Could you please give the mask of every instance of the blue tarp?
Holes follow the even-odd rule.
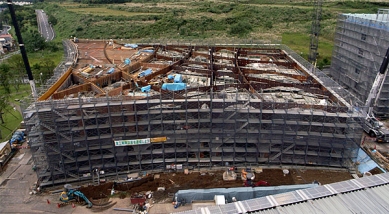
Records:
[[[136,44],[126,44],[123,46],[132,48],[136,48],[139,46]]]
[[[359,148],[358,153],[358,157],[355,159],[353,159],[353,162],[359,162],[358,169],[359,172],[362,173],[368,172],[373,169],[377,167],[383,171],[384,172],[386,171],[380,167],[377,163],[370,158],[370,157],[363,149]]]
[[[150,68],[146,70],[141,72],[139,75],[139,77],[144,77],[150,75],[152,72],[152,68],[151,70]]]
[[[155,51],[153,50],[141,50],[141,52],[153,53]]]
[[[170,80],[175,78],[174,77],[173,75],[168,75],[168,79]]]
[[[142,87],[141,90],[143,92],[149,92],[151,89],[151,85],[147,85],[149,86]]]
[[[186,88],[186,84],[184,83],[165,83],[162,85],[162,89],[164,90],[175,91],[184,90]]]
[[[176,74],[178,75],[175,75],[174,79],[174,83],[182,83],[182,75],[180,74]]]
[[[131,60],[128,58],[127,57],[124,61],[125,64],[127,65],[131,63]]]
[[[114,72],[116,70],[114,68],[110,68],[107,72],[107,74],[110,74]]]
[[[318,186],[318,184],[305,184],[301,185],[288,185],[280,186],[258,187],[248,187],[226,188],[204,189],[197,189],[179,190],[175,195],[175,196],[179,202],[183,199],[188,203],[192,203],[192,201],[213,200],[215,195],[224,195],[228,203],[232,202],[232,197],[234,197],[240,201],[245,200],[267,196],[277,194],[289,192],[302,189],[310,188]]]
[[[11,141],[10,139],[10,144],[14,143],[15,142],[19,142],[23,140],[24,136],[24,132],[20,131],[15,131],[13,135],[12,136]]]

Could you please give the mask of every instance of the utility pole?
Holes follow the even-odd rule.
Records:
[[[35,84],[33,77],[28,59],[23,40],[22,39],[21,33],[17,22],[15,11],[13,5],[12,0],[7,0],[7,2],[10,12],[12,20],[15,30],[16,35],[18,40],[20,50],[23,60],[26,70],[29,79],[29,83],[31,88],[32,95],[35,100],[37,99],[37,94]]]
[[[314,5],[314,9],[313,13],[311,29],[310,40],[310,45],[309,52],[308,61],[316,67],[317,58],[318,54],[318,48],[320,29],[320,24],[322,13],[322,6],[323,0],[315,0]]]

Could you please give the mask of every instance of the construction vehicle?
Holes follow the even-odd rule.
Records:
[[[64,186],[64,190],[60,195],[60,201],[67,203],[71,201],[81,202],[81,200],[84,200],[87,206],[87,208],[92,208],[93,204],[87,198],[83,193],[78,190],[73,189],[71,185],[69,184],[65,184]]]
[[[382,122],[381,122],[374,116],[373,109],[375,107],[384,82],[388,68],[389,58],[389,48],[388,48],[378,73],[373,84],[367,99],[365,105],[368,109],[367,112],[363,112],[365,117],[364,121],[362,125],[365,132],[371,137],[376,137],[376,141],[381,143],[382,142],[389,142],[389,129],[386,128]]]

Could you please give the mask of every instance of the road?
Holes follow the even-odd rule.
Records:
[[[42,10],[36,10],[38,26],[38,29],[42,36],[43,37],[44,37],[46,41],[50,41],[54,39],[55,36],[54,33],[52,26],[48,22],[48,17],[44,11]]]

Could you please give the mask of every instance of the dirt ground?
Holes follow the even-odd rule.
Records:
[[[111,182],[102,184],[98,186],[81,187],[80,191],[84,193],[87,197],[95,199],[104,198],[110,195],[112,186],[121,198],[130,197],[132,194],[150,191],[154,192],[153,196],[154,202],[165,202],[170,199],[172,194],[182,189],[199,189],[218,188],[241,187],[243,186],[243,182],[239,177],[234,181],[223,181],[223,171],[201,172],[196,171],[187,175],[182,172],[150,174],[138,181],[116,184]],[[291,169],[289,174],[284,176],[282,169],[263,169],[263,172],[257,173],[254,181],[267,181],[272,186],[300,184],[308,184],[317,181],[324,185],[327,184],[352,179],[351,175],[345,171],[306,169]],[[158,187],[164,187],[166,191],[157,191]]]

